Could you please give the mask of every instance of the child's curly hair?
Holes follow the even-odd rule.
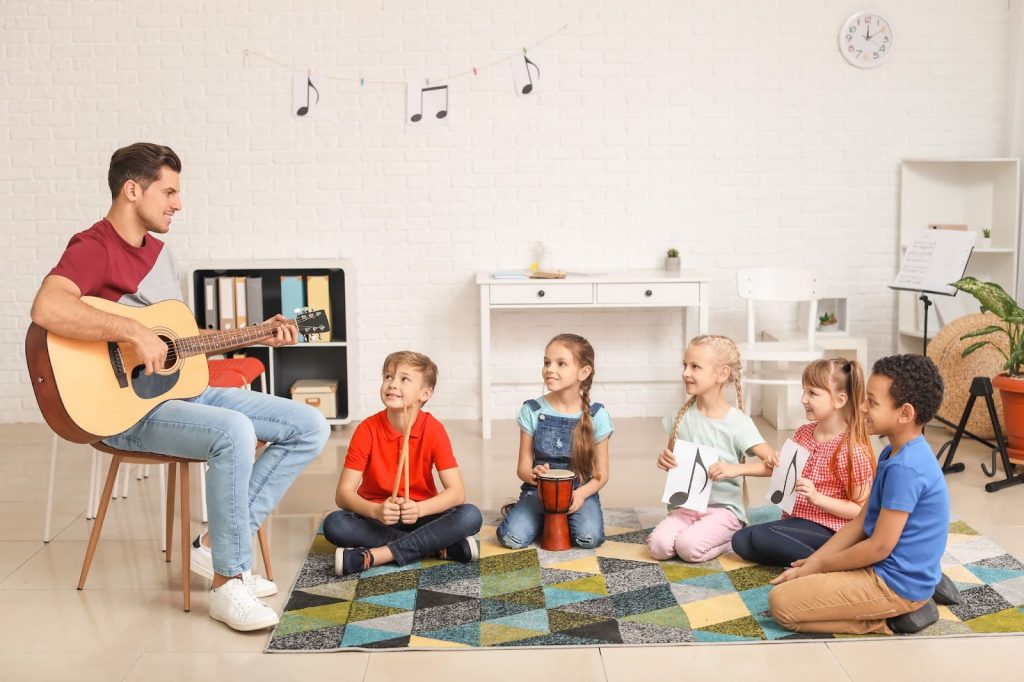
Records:
[[[914,407],[916,416],[916,423],[920,425],[927,424],[936,414],[941,404],[944,390],[944,382],[935,363],[929,357],[913,354],[903,354],[881,358],[873,365],[873,373],[890,378],[892,382],[889,392],[896,408],[908,403]]]

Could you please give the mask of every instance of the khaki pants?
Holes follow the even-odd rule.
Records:
[[[901,597],[891,590],[871,567],[856,570],[809,575],[786,582],[774,587],[768,594],[769,609],[774,619],[787,629],[798,632],[860,634],[874,633],[892,635],[885,619],[917,610],[928,600],[910,601]]]

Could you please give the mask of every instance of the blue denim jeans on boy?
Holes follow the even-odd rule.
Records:
[[[521,548],[531,543],[542,531],[544,520],[544,511],[535,485],[523,483],[520,497],[497,529],[497,540],[504,546],[510,548]],[[533,440],[534,465],[547,464],[553,469],[569,469],[571,458],[573,432],[578,422],[577,418],[540,414]],[[575,545],[584,548],[595,548],[604,542],[603,514],[598,493],[587,498],[580,510],[568,515],[570,538]],[[532,400],[527,402],[535,411],[540,409],[540,404]],[[591,407],[592,413],[601,406],[595,402]],[[573,488],[578,488],[581,483],[577,477]]]
[[[478,533],[482,524],[482,514],[473,504],[461,504],[438,514],[421,517],[414,523],[389,525],[347,510],[338,510],[328,514],[323,523],[323,532],[326,540],[339,547],[358,547],[375,548],[387,545],[398,565],[405,565]]]
[[[122,433],[104,440],[106,444],[119,449],[173,455],[206,462],[207,499],[213,568],[220,575],[234,576],[252,568],[252,537],[298,475],[321,451],[330,434],[330,427],[320,412],[302,403],[254,391],[229,388],[209,388],[198,397],[186,400],[171,400],[155,408],[136,425]],[[271,443],[254,464],[256,440]]]

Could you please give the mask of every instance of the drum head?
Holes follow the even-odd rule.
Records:
[[[538,476],[538,478],[545,479],[551,479],[558,480],[575,478],[576,474],[574,472],[567,470],[554,469]]]

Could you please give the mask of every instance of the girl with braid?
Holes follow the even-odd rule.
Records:
[[[675,441],[679,439],[713,448],[724,458],[709,467],[708,476],[712,483],[709,505],[705,513],[682,508],[672,509],[666,518],[655,527],[648,539],[648,548],[654,559],[665,560],[677,556],[686,562],[701,562],[713,559],[729,549],[732,536],[746,523],[743,485],[739,479],[723,477],[723,467],[739,467],[738,473],[764,469],[762,461],[772,467],[777,461],[777,453],[766,444],[751,419],[742,412],[741,360],[735,343],[725,336],[706,335],[693,338],[684,354],[683,383],[689,398],[676,415],[664,417],[663,423],[670,436],[667,447],[659,456],[657,466],[666,471],[678,465],[672,453]],[[726,388],[734,386],[739,410],[730,405],[726,397]],[[748,452],[761,460],[754,464],[740,464]]]
[[[570,536],[574,545],[583,548],[595,548],[604,542],[603,516],[598,492],[609,480],[608,443],[614,429],[608,411],[599,403],[591,403],[590,392],[594,376],[594,349],[585,338],[572,334],[560,334],[552,339],[545,348],[542,376],[547,392],[544,396],[526,401],[519,412],[520,446],[516,473],[523,483],[518,501],[505,507],[505,516],[497,531],[497,539],[505,547],[515,549],[525,547],[537,537],[543,528],[544,513],[536,487],[537,475],[553,469],[568,469],[576,474],[568,516]]]

